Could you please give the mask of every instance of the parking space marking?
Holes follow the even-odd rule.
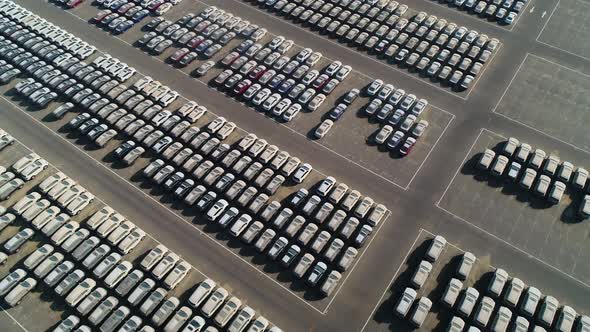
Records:
[[[319,146],[337,156],[381,179],[405,191],[409,190],[409,186],[418,173],[428,157],[444,133],[443,131],[421,164],[412,177],[409,183],[403,186],[381,175],[357,162],[352,160],[327,146],[309,138],[304,134],[299,132],[283,123],[275,122],[280,126],[300,136],[305,138],[310,142]],[[194,78],[180,69],[170,66],[157,57],[147,56],[151,59],[153,59],[180,73],[185,76]],[[454,114],[435,105],[430,105],[431,107],[443,112],[452,116],[452,118],[445,128],[445,132],[448,127],[455,117]],[[218,93],[221,93],[206,83],[196,78],[195,81],[209,89],[213,90]],[[110,35],[114,38],[135,49],[137,49],[133,45],[119,37],[120,36]],[[66,12],[77,19],[87,23],[87,20],[71,12],[67,11]],[[353,69],[353,71],[371,80],[374,80],[374,78]],[[232,98],[226,97],[231,101],[242,105],[239,101]],[[323,176],[327,178],[326,174],[316,169],[315,170]],[[210,6],[209,4],[197,0],[197,2]],[[183,96],[179,97],[189,102],[189,100]],[[208,110],[213,115],[218,116],[215,112]],[[495,52],[490,61],[491,63],[497,52]],[[104,52],[97,50],[96,53],[105,54]],[[147,76],[138,71],[137,73],[143,76]],[[247,133],[248,132],[239,127],[237,128]],[[327,60],[333,61],[333,59],[326,57]],[[304,48],[303,46],[295,44],[299,47]],[[479,81],[480,76],[474,85]]]
[[[465,163],[475,145],[484,131],[492,132],[485,128],[481,128],[479,134],[478,134],[470,148],[466,154],[465,158],[461,161],[460,165],[449,183],[443,193],[439,200],[435,203],[435,206],[439,206],[440,203],[446,194],[449,189],[451,185],[454,181],[460,170],[460,169]]]
[[[2,304],[0,304],[0,310],[13,320],[23,331],[30,332],[17,320],[6,310]]]
[[[541,36],[545,29],[551,19],[553,15],[556,11],[560,4],[561,0],[558,0],[555,6],[551,12],[542,28],[537,36],[535,40],[538,41],[539,41],[540,36]]]
[[[308,306],[312,308],[320,314],[325,315],[325,312],[323,312],[299,296],[255,266],[250,263],[243,258],[226,247],[188,221],[182,218],[183,217],[171,210],[153,197],[144,192],[124,178],[105,165],[96,160],[86,152],[73,143],[56,133],[50,128],[40,121],[36,119],[25,110],[24,110],[0,94],[0,98],[17,108],[33,120],[47,129],[50,133],[71,145],[88,158],[111,173],[147,198],[151,200],[161,207],[163,208],[183,222],[189,225],[193,228],[198,231],[200,235],[204,236],[237,258],[280,287]]]
[[[379,227],[373,234],[369,242],[360,255],[342,283],[340,285],[337,291],[329,302],[327,306],[321,311],[310,303],[290,290],[260,269],[244,259],[244,258],[232,251],[224,245],[216,240],[208,234],[204,232],[175,212],[167,207],[150,195],[144,192],[107,166],[101,163],[76,145],[56,133],[50,128],[43,123],[32,116],[28,112],[4,97],[0,95],[0,98],[17,108],[26,115],[50,131],[53,135],[58,137],[69,144],[75,147],[75,148],[97,164],[106,169],[128,185],[166,210],[183,222],[186,223],[199,232],[199,234],[204,236],[254,269],[262,275],[276,284],[304,303],[309,306],[322,315],[326,315],[329,308],[341,289],[345,284],[348,278],[355,268],[364,254],[369,248],[372,243],[374,238],[378,235],[383,226],[391,214],[391,211],[388,210],[387,214]],[[206,274],[195,268],[195,269],[206,277]],[[27,146],[21,143],[24,146],[31,151]]]
[[[573,56],[583,59],[590,62],[590,58],[564,49],[559,47],[540,40],[541,36],[552,17],[558,8],[560,4],[561,0],[558,0],[558,1],[546,21],[536,38],[535,41],[549,47],[566,53]],[[583,3],[590,6],[590,2],[585,1],[581,0],[576,0],[579,2]]]
[[[504,114],[497,112],[498,107],[509,90],[529,56],[534,57],[552,64],[574,72],[583,76],[590,78],[590,75],[584,73],[578,70],[570,68],[561,64],[555,62],[531,53],[527,52],[524,58],[520,64],[517,70],[514,74],[512,78],[509,82],[500,98],[494,107],[492,113],[505,118],[520,125],[528,128],[536,132],[569,146],[573,148],[584,152],[590,154],[589,150],[584,149],[564,140],[547,133],[539,129],[512,118]]]
[[[452,117],[443,130],[422,162],[408,183],[404,189],[405,190],[409,189],[410,186],[413,181],[420,171],[421,169],[428,159],[430,155],[438,144],[438,143],[444,135],[447,129],[448,129],[455,118],[455,115],[445,111],[437,107],[436,108],[443,112],[451,115]]]
[[[465,157],[459,165],[455,173],[440,199],[435,204],[436,207],[459,220],[473,227],[487,235],[505,244],[532,259],[546,266],[571,279],[585,287],[590,289],[590,285],[565,272],[558,268],[533,255],[518,247],[510,243],[504,239],[469,221],[440,206],[440,203],[446,194],[461,169],[470,155],[475,145],[484,131],[488,132],[501,138],[506,139],[504,136],[495,132],[485,128],[481,128],[480,132],[471,146]]]
[[[391,211],[388,211],[386,216],[382,222],[381,220],[381,224],[375,233],[371,238],[369,242],[358,258],[357,258],[355,263],[351,269],[347,274],[347,275],[340,286],[336,291],[333,297],[329,302],[327,306],[324,311],[324,313],[327,313],[328,309],[331,305],[332,303],[338,295],[341,289],[342,289],[348,278],[352,273],[355,269],[358,264],[361,260],[363,256],[370,246],[372,242],[376,237],[379,232],[383,226],[387,221],[391,215]]]
[[[365,331],[364,330],[373,316],[379,305],[389,290],[394,281],[402,267],[406,261],[412,250],[421,236],[424,230],[421,228],[418,233],[414,241],[408,250],[406,254],[402,260],[393,276],[380,297],[376,303],[373,309],[369,315],[365,323],[359,332]]]
[[[273,19],[288,24],[297,29],[313,35],[334,45],[352,52],[384,67],[391,69],[422,83],[430,86],[459,99],[467,100],[472,88],[465,97],[462,96],[439,86],[421,79],[410,73],[394,66],[390,66],[377,59],[350,47],[345,46],[340,43],[334,41],[319,34],[314,33],[311,31],[291,22],[292,21],[281,19],[253,5],[249,5],[244,3],[239,0],[231,0],[231,1],[260,12],[260,13]],[[209,6],[213,6],[216,4],[210,4],[200,0],[195,0],[195,1]],[[370,78],[370,76],[359,72],[363,76]]]
[[[300,136],[305,138],[310,142],[319,146],[333,154],[364,170],[377,177],[405,191],[409,186],[409,182],[405,187],[397,183],[354,161],[334,150],[316,141],[309,138],[305,135],[286,125],[275,121],[279,125]],[[162,60],[156,57],[149,56],[149,58],[153,59],[188,77],[193,77],[178,68],[171,67]],[[196,82],[218,93],[218,91],[210,86],[205,82],[195,79]],[[130,46],[135,49],[135,47],[131,44],[117,36],[112,35],[113,37]],[[65,12],[82,21],[87,22],[84,18],[78,16],[68,11]],[[444,112],[445,113],[453,115],[453,114],[436,106],[432,105],[432,107]],[[231,101],[241,105],[241,103],[233,98],[226,97]],[[316,169],[315,170],[323,176],[327,178],[326,174]],[[215,112],[208,110],[212,115],[218,116]],[[190,101],[183,96],[180,96],[183,100]],[[237,128],[247,133],[247,131],[237,126]],[[105,54],[106,53],[97,50],[97,53]],[[137,72],[139,75],[146,76],[143,73]],[[372,78],[364,74],[361,74],[372,80]],[[356,71],[354,72],[361,73]],[[417,174],[417,171],[414,176]]]

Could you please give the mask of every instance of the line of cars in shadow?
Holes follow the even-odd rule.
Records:
[[[263,331],[271,324],[262,315],[255,319],[255,311],[247,306],[240,309],[240,300],[234,297],[224,302],[229,293],[220,287],[215,290],[216,282],[208,278],[200,283],[188,300],[190,306],[179,307],[181,303],[177,297],[166,297],[190,272],[191,266],[164,246],[159,245],[147,253],[135,268],[132,262],[123,260],[123,256],[133,250],[145,237],[145,233],[112,208],[105,206],[96,211],[83,225],[71,220],[68,214],[61,213],[57,206],[47,206],[45,196],[63,206],[61,199],[67,193],[62,189],[69,178],[59,172],[44,179],[38,186],[39,192],[31,192],[14,204],[9,210],[2,207],[0,215],[2,229],[15,221],[18,215],[33,228],[46,236],[48,241],[26,257],[21,268],[17,268],[0,281],[0,293],[11,307],[18,305],[31,290],[36,287],[38,279],[64,300],[68,307],[77,312],[56,325],[55,331],[70,331],[77,327],[79,331],[92,331],[87,325],[78,325],[83,321],[104,331],[114,331],[118,326],[124,331],[137,331],[144,321],[140,316],[145,316],[153,325],[168,331],[178,331],[186,324],[184,331],[217,331],[213,324],[228,331],[243,331],[250,324],[252,331]],[[32,228],[25,228],[7,241],[3,248],[10,253],[18,251],[22,245],[34,235]],[[197,314],[191,318],[193,309],[197,309],[203,304],[201,311],[204,316],[212,319],[210,323]],[[147,324],[140,331],[156,331]],[[281,331],[276,326],[268,331]],[[56,192],[64,193],[56,197]]]
[[[496,152],[491,149],[486,149],[478,159],[476,167],[484,171],[489,171],[491,175],[498,178],[505,177],[526,190],[531,190],[536,195],[545,199],[552,204],[558,204],[566,191],[567,184],[584,195],[578,211],[581,216],[586,218],[590,216],[590,185],[588,185],[588,171],[582,167],[575,167],[570,161],[561,161],[557,155],[553,154],[548,155],[541,149],[534,149],[528,144],[520,141],[513,137],[502,143],[500,151]]]
[[[396,1],[380,1],[372,3],[346,0],[342,3],[334,3],[330,1],[292,0],[269,0],[264,2],[258,1],[264,7],[310,27],[320,33],[326,34],[344,43],[354,46],[423,75],[431,79],[460,90],[468,89],[498,46],[500,41],[478,32],[426,13],[420,12],[409,17],[408,5],[400,4]]]
[[[160,54],[176,43],[183,47],[177,50],[168,60],[178,66],[186,66],[199,57],[210,58],[216,54],[231,41],[239,36],[246,38],[257,40],[261,38],[266,34],[266,30],[238,17],[212,6],[206,8],[198,14],[188,13],[175,22],[157,18],[147,23],[143,29],[149,31],[136,42],[138,46],[143,47],[154,54]],[[197,75],[202,75],[207,71],[203,71]]]

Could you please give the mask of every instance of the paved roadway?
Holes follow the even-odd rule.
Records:
[[[585,66],[579,59],[533,41],[544,23],[540,18],[541,11],[553,9],[549,1],[536,1],[534,14],[526,14],[511,34],[486,23],[475,24],[474,18],[445,11],[445,16],[452,20],[499,38],[505,44],[467,101],[439,90],[390,66],[377,63],[374,58],[361,56],[354,50],[326,42],[322,37],[294,27],[291,23],[280,19],[270,19],[266,13],[236,0],[211,3],[262,25],[268,29],[351,65],[367,75],[382,77],[428,99],[431,103],[455,114],[457,118],[407,192],[383,182],[368,172],[298,135],[267,121],[257,121],[245,107],[236,103],[228,103],[229,99],[162,64],[49,3],[32,0],[19,0],[20,4],[95,45],[101,50],[132,64],[140,71],[148,75],[161,78],[187,98],[197,100],[221,115],[226,116],[245,129],[256,133],[313,163],[315,167],[327,174],[335,174],[346,182],[387,205],[393,212],[390,223],[384,226],[334,302],[325,317],[306,305],[285,294],[283,290],[236,258],[227,254],[222,247],[204,238],[199,238],[187,225],[121,180],[79,150],[4,101],[0,101],[0,124],[27,145],[46,156],[48,160],[66,171],[160,240],[173,248],[206,273],[233,286],[241,296],[273,321],[291,331],[358,331],[361,327],[400,263],[420,227],[447,235],[464,248],[472,248],[480,256],[491,255],[497,264],[506,266],[544,288],[555,289],[552,293],[567,299],[573,304],[582,307],[590,296],[588,289],[579,287],[576,283],[502,243],[493,239],[453,218],[434,206],[482,126],[501,133],[517,133],[524,137],[538,134],[490,112],[527,51],[575,67]],[[425,1],[410,1],[410,7],[427,9],[432,5]]]

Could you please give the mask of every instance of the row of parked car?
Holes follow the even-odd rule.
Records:
[[[322,54],[306,47],[291,57],[284,55],[294,43],[281,36],[277,36],[264,46],[249,40],[243,42],[221,60],[221,64],[228,68],[217,76],[213,81],[219,86],[227,90],[231,94],[249,101],[255,106],[268,113],[285,121],[291,121],[304,107],[310,111],[316,111],[325,100],[348,75],[353,70],[350,66],[344,65],[339,61],[334,61],[320,71],[311,68],[322,58]]]
[[[11,166],[9,171],[4,166],[0,166],[0,201],[9,199],[12,194],[17,190],[23,187],[25,183],[33,179],[44,170],[48,167],[48,162],[35,154],[31,154],[20,159]],[[11,142],[14,142],[14,138],[10,135]]]
[[[449,323],[448,331],[459,332],[464,331],[466,327],[466,322],[472,322],[467,331],[512,331],[527,332],[531,327],[534,332],[540,332],[553,327],[557,331],[565,332],[576,331],[586,331],[590,326],[590,318],[584,315],[578,316],[574,309],[566,305],[561,310],[558,317],[559,302],[551,296],[547,296],[543,299],[541,292],[535,287],[527,287],[522,280],[515,278],[510,278],[505,270],[496,268],[486,289],[487,296],[480,296],[480,291],[472,287],[463,288],[464,282],[469,279],[470,274],[476,263],[476,256],[469,252],[462,254],[453,276],[446,287],[440,300],[444,307],[453,310],[455,315]],[[396,306],[395,313],[401,317],[406,317],[417,297],[417,292],[424,285],[432,270],[434,262],[444,248],[446,241],[441,236],[436,236],[423,259],[410,279],[411,287],[406,288]],[[412,323],[419,328],[423,323],[432,305],[431,301],[423,297],[416,303],[413,314],[410,318]],[[513,321],[513,311],[520,313]],[[537,322],[533,327],[529,321]]]
[[[223,228],[228,228],[233,236],[240,237],[248,243],[253,243],[257,234],[264,233],[256,242],[257,250],[264,251],[276,234],[275,230],[269,229],[263,233],[263,225],[260,221],[253,221],[249,213],[260,214],[262,220],[268,222],[275,217],[273,222],[278,232],[295,213],[290,209],[285,207],[279,214],[281,204],[273,201],[264,208],[270,197],[285,180],[285,176],[292,175],[295,182],[302,182],[312,169],[308,164],[300,165],[298,159],[294,158],[250,134],[240,140],[236,148],[230,151],[230,145],[215,143],[218,148],[213,148],[209,143],[214,137],[203,144],[202,140],[209,136],[208,128],[194,140],[200,140],[202,145],[196,154],[181,144],[163,149],[159,146],[157,153],[182,170],[177,171],[174,166],[166,163],[160,159],[154,161],[144,169],[143,173],[157,184],[163,185],[166,190],[172,191],[175,195],[204,213],[210,221],[217,221]],[[306,245],[318,230],[318,226],[310,222],[297,240]],[[305,223],[305,218],[299,216],[291,221],[287,230],[288,237],[294,237]],[[311,216],[321,202],[320,196],[314,195],[304,207],[303,211],[306,216]],[[328,231],[320,234],[314,243],[318,253],[325,247],[331,237]],[[332,177],[323,181],[318,187],[324,197],[337,185]],[[325,221],[335,207],[329,203],[322,206],[316,215],[320,222]],[[359,217],[364,217],[373,203],[370,198],[365,198],[357,208]],[[275,260],[289,242],[285,237],[276,242],[277,249],[268,251]],[[375,226],[383,217],[386,211],[383,206],[379,206],[369,216]],[[293,207],[300,205],[308,195],[306,190],[301,190],[294,195],[292,203]],[[330,256],[332,261],[345,243],[334,238]],[[346,217],[345,211],[339,211],[334,218],[334,231]],[[334,196],[337,202],[343,197],[348,189],[347,185],[341,184]],[[353,192],[346,204],[351,210],[361,195],[357,192]],[[289,265],[302,250],[296,244],[289,258]],[[230,206],[227,200],[236,200],[237,205],[248,211],[240,215],[239,208]],[[349,237],[359,223],[354,217],[347,237]],[[117,151],[133,151],[134,144],[127,142],[126,147]],[[369,229],[368,225],[359,240],[359,245],[363,243]],[[270,166],[264,170],[261,161]],[[210,154],[209,161],[202,156]],[[260,161],[252,163],[252,158],[256,158]],[[356,256],[356,248],[350,251]],[[203,184],[196,186],[195,180]],[[252,185],[247,188],[246,180]],[[236,182],[236,175],[242,178]],[[191,173],[190,177],[184,173]]]
[[[105,331],[114,331],[119,324],[122,331],[135,331],[142,325],[142,319],[135,315],[123,323],[135,305],[146,317],[152,317],[152,323],[168,331],[179,331],[188,320],[188,324],[183,331],[198,331],[205,328],[206,323],[204,317],[196,316],[189,321],[192,310],[185,306],[172,315],[179,303],[178,298],[169,298],[159,309],[155,310],[164,300],[167,293],[183,280],[190,270],[190,266],[161,244],[150,251],[140,262],[141,269],[155,278],[146,278],[140,283],[144,273],[137,269],[133,270],[133,263],[122,260],[123,256],[136,247],[145,236],[144,232],[107,205],[91,215],[84,228],[64,214],[57,215],[56,206],[44,209],[39,192],[34,192],[27,195],[10,208],[10,214],[5,207],[0,210],[2,229],[15,220],[17,215],[48,236],[51,242],[40,247],[26,258],[23,266],[37,277],[22,283],[27,274],[21,269],[15,270],[0,283],[0,291],[3,295],[10,291],[6,297],[8,303],[15,305],[36,285],[36,279],[42,280],[59,295],[65,297],[65,302],[82,316],[88,315],[89,322]],[[222,307],[223,299],[216,298],[208,301],[211,318],[217,309],[222,308],[215,317],[215,323],[221,327],[227,325],[229,331],[243,331],[254,318],[255,313],[249,306],[239,310],[233,307],[239,300],[232,298],[232,302]],[[5,249],[11,253],[17,251],[20,246],[33,235],[31,228],[26,228],[5,243]],[[206,300],[215,282],[208,279],[191,295],[191,306],[197,308],[199,302]],[[48,196],[65,176],[60,172],[40,182],[38,189]],[[80,323],[80,318],[72,314],[56,327],[56,331],[71,331]],[[264,331],[270,324],[264,317],[258,317],[251,325],[250,331]],[[107,288],[122,296],[126,296],[130,306],[118,306],[119,300],[114,296],[108,297]],[[74,271],[75,263],[64,258],[69,255],[84,266]],[[158,280],[162,281],[162,286],[153,291]],[[97,278],[86,277],[83,270]],[[147,326],[141,331],[155,331]],[[87,326],[80,331],[91,331]],[[211,327],[205,331],[218,331]],[[99,237],[106,242],[101,245]],[[229,324],[235,313],[235,319]],[[90,236],[92,231],[97,236]],[[120,254],[113,249],[117,247]],[[281,331],[277,328],[270,331]]]
[[[491,20],[494,20],[501,24],[510,25],[514,23],[517,17],[524,8],[528,2],[528,0],[519,0],[517,1],[511,0],[439,0],[455,6],[459,9]]]
[[[260,2],[267,8],[326,34],[348,43],[403,66],[422,73],[427,76],[444,84],[449,84],[458,89],[468,89],[499,43],[498,39],[491,39],[487,36],[449,22],[436,16],[421,12],[410,18],[403,17],[409,7],[394,1],[384,1],[372,4],[358,0],[353,1],[269,0]]]
[[[156,54],[160,54],[175,43],[184,47],[178,50],[170,59],[173,63],[186,67],[200,55],[208,59],[216,54],[233,39],[241,35],[246,38],[260,39],[266,34],[266,30],[260,28],[239,17],[213,7],[209,7],[198,14],[188,13],[175,22],[157,18],[146,24],[145,28],[151,30],[138,40],[137,44]]]
[[[419,99],[413,94],[406,94],[405,90],[400,88],[396,89],[392,84],[385,84],[381,79],[376,79],[366,87],[366,94],[371,97],[370,102],[365,106],[364,111],[366,116],[384,125],[377,132],[372,140],[377,144],[385,145],[389,151],[399,150],[402,156],[409,154],[419,138],[422,136],[429,125],[427,120],[418,120],[428,105],[428,101],[424,99]]]
[[[471,286],[465,289],[460,302],[458,301],[463,283],[457,279],[452,279],[444,293],[442,301],[444,305],[452,309],[456,305],[456,311],[458,315],[453,318],[449,326],[449,331],[462,331],[470,316],[474,326],[473,331],[489,328],[495,331],[506,331],[511,327],[514,331],[525,332],[531,329],[536,332],[545,331],[552,328],[556,331],[564,332],[577,331],[585,331],[590,329],[590,317],[583,315],[578,315],[574,309],[567,305],[562,306],[561,311],[559,302],[552,296],[543,296],[540,290],[532,286],[527,288],[523,281],[518,278],[510,278],[505,270],[500,268],[495,271],[487,288],[488,296],[480,296],[480,292]],[[516,318],[513,320],[513,311],[517,312]]]
[[[486,149],[481,155],[476,166],[481,170],[488,171],[495,177],[505,176],[511,180],[518,183],[523,189],[532,190],[537,195],[545,198],[554,205],[559,203],[568,185],[584,193],[590,193],[590,188],[588,184],[588,171],[581,167],[575,168],[571,162],[565,161],[561,162],[559,157],[553,154],[547,155],[542,149],[533,149],[528,143],[521,143],[518,139],[511,137],[502,144],[501,151],[497,153],[491,149]],[[584,198],[579,210],[580,214],[584,216],[588,214],[587,198]]]
[[[406,287],[395,307],[394,314],[401,318],[405,318],[413,307],[412,315],[409,318],[412,325],[416,328],[420,328],[424,323],[432,307],[432,302],[428,297],[423,296],[414,304],[417,297],[417,292],[425,283],[432,269],[432,265],[438,258],[444,249],[447,243],[444,237],[438,235],[432,240],[424,258],[419,265],[413,274],[411,280],[411,287]]]
[[[0,2],[0,12],[4,18],[7,18],[11,21],[2,20],[1,29],[4,35],[9,35],[19,30],[23,35],[19,35],[22,41],[30,41],[31,45],[44,41],[40,36],[48,36],[48,43],[42,46],[47,46],[52,42],[55,46],[55,50],[59,48],[70,53],[81,60],[84,60],[95,52],[96,48],[63,29],[34,14],[13,2],[4,0]],[[23,29],[25,26],[28,30]]]

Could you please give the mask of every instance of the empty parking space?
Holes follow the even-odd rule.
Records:
[[[500,143],[507,139],[494,133],[484,130],[475,143],[439,203],[440,207],[474,225],[490,233],[586,284],[590,283],[590,270],[586,264],[580,264],[589,258],[590,246],[588,240],[590,233],[590,226],[576,214],[583,196],[579,191],[568,188],[560,203],[555,205],[548,204],[546,199],[537,197],[506,178],[494,178],[487,172],[476,171],[475,166],[485,148],[498,148]],[[569,160],[582,166],[585,158],[579,155],[564,156],[557,151],[547,151],[547,153],[556,154],[563,160]],[[535,146],[534,142],[527,142],[535,148],[544,148],[540,146]]]
[[[590,151],[590,140],[587,125],[590,121],[590,113],[587,108],[590,103],[590,95],[588,91],[590,87],[590,77],[586,74],[560,65],[534,55],[528,54],[494,111],[498,113],[579,148]]]
[[[590,60],[590,44],[586,41],[590,40],[590,2],[583,0],[561,0],[557,2],[556,6],[544,28],[540,33],[537,40],[563,50]]]

